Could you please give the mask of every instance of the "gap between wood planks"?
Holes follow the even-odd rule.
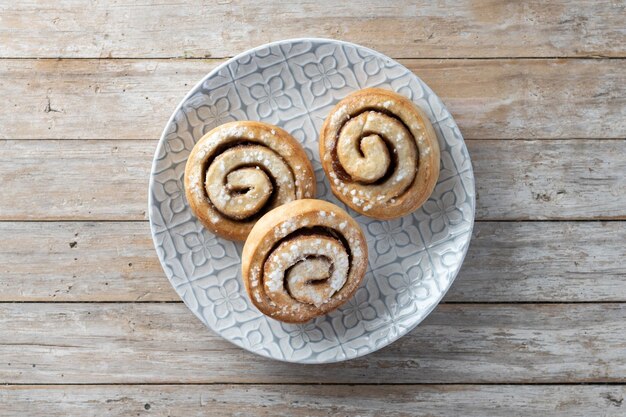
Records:
[[[416,57],[406,56],[390,56],[391,59],[398,60],[438,60],[442,61],[459,60],[465,60],[469,61],[476,60],[571,60],[626,60],[626,56],[585,55],[587,56],[554,56],[536,57],[518,56],[496,57],[485,56],[483,57],[449,57],[427,56]],[[235,56],[189,57],[182,56],[160,57],[100,57],[96,56],[90,57],[66,57],[62,56],[52,57],[30,57],[8,56],[0,56],[0,60],[32,60],[43,61],[50,60],[54,61],[61,60],[87,60],[110,61],[133,60],[142,60],[146,61],[157,60],[207,61],[216,60],[229,60]]]
[[[601,301],[585,300],[563,301],[543,301],[495,301],[491,302],[487,301],[440,301],[438,305],[489,305],[493,306],[502,305],[568,305],[603,304],[612,304],[617,305],[622,304],[626,304],[626,300],[605,300]],[[8,301],[0,301],[0,305],[3,304],[183,304],[183,300],[144,300],[134,301],[130,300],[112,301],[82,300],[43,301],[40,300],[36,301],[21,300],[17,301]]]
[[[596,218],[574,218],[552,219],[509,219],[505,218],[501,219],[496,218],[488,219],[475,220],[475,223],[566,223],[570,222],[583,223],[621,222],[626,222],[626,216],[616,216],[618,217]],[[0,220],[0,224],[5,223],[149,223],[148,219],[141,220],[131,219],[97,219],[99,218],[87,219],[60,218],[62,219],[25,219],[21,220],[9,219]]]
[[[491,382],[474,382],[470,383],[460,382],[403,382],[399,383],[387,382],[376,383],[378,382],[366,383],[361,382],[353,383],[331,382],[326,383],[310,382],[302,382],[298,383],[286,382],[203,382],[199,383],[195,382],[168,382],[164,383],[160,382],[153,383],[149,382],[107,383],[94,383],[86,382],[84,383],[0,383],[0,390],[4,387],[24,387],[33,386],[37,387],[90,386],[183,386],[248,386],[252,385],[267,386],[318,386],[322,385],[329,386],[443,386],[441,387],[450,386],[469,387],[476,386],[532,386],[536,387],[541,386],[599,386],[626,386],[625,382],[536,382],[509,382],[505,383]]]
[[[484,139],[478,138],[464,138],[464,142],[481,141],[488,141],[501,142],[503,141],[514,142],[550,141],[581,141],[585,140],[612,141],[621,141],[626,140],[626,137],[602,138],[574,137],[572,138],[568,137],[566,138],[526,138],[504,139],[488,138]],[[158,142],[159,138],[117,139],[101,139],[87,138],[83,139],[63,138],[46,139],[38,138],[0,138],[0,141],[22,141],[20,142],[37,141],[50,140],[62,142],[63,141],[70,141],[93,142],[117,140],[124,141],[122,140],[142,142],[142,141],[156,143]]]

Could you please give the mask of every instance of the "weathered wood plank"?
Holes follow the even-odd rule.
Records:
[[[34,222],[30,223],[9,222],[0,224],[0,280],[0,301],[176,301],[180,300],[165,277],[157,258],[150,235],[148,222],[96,223],[81,222],[75,223]]]
[[[503,383],[626,382],[626,304],[554,304],[544,305],[442,304],[418,328],[389,347],[365,357],[346,362],[312,367],[264,359],[232,345],[204,327],[182,303],[119,304],[9,303],[0,306],[0,383],[256,383]]]
[[[624,2],[620,1],[564,0],[549,2],[506,2],[467,0],[442,4],[425,1],[416,3],[404,0],[392,6],[373,0],[355,2],[305,1],[280,7],[279,3],[270,1],[222,2],[212,3],[210,7],[203,1],[176,2],[120,3],[113,1],[85,2],[66,0],[50,3],[40,0],[29,2],[3,2],[0,30],[0,56],[14,57],[216,57],[231,56],[258,44],[292,37],[313,36],[332,37],[360,43],[394,56],[405,57],[467,57],[552,56],[624,56],[626,39],[623,29]]]
[[[626,138],[626,60],[597,61],[593,60],[520,60],[490,61],[480,60],[427,62],[411,60],[402,62],[426,82],[442,99],[454,117],[465,137],[475,139],[494,139],[591,138]]]
[[[610,141],[469,141],[468,145],[473,161],[477,193],[477,219],[591,219],[626,218],[626,140]]]
[[[626,222],[569,222],[547,223],[508,222],[498,223],[476,223],[469,250],[457,279],[444,300],[463,302],[490,302],[575,301],[579,302],[606,301],[626,301]]]
[[[550,138],[626,138],[626,60],[401,60],[404,64],[421,77],[439,94],[455,117],[465,137],[479,139]],[[190,88],[222,60],[0,60],[0,86],[4,99],[0,103],[0,138],[15,139],[147,139],[159,137],[171,113]]]
[[[449,302],[570,302],[626,301],[626,222],[560,222],[552,223],[518,222],[489,223],[475,224],[473,239],[463,267],[445,300]],[[72,301],[180,301],[167,281],[159,265],[146,222],[95,222],[31,223],[9,222],[0,224],[0,236],[9,237],[0,240],[0,301]]]
[[[156,146],[156,142],[144,141],[0,141],[0,182],[3,188],[0,203],[0,220],[56,220],[60,219],[139,220],[146,219],[148,182],[151,162]]]
[[[626,140],[510,141],[467,141],[475,169],[477,192],[477,218],[481,220],[568,219],[626,219]],[[11,141],[0,141],[0,181],[3,186],[3,197],[0,201],[0,220],[141,220],[146,218],[148,181],[152,155],[156,145],[153,141],[110,140],[106,141]]]
[[[192,86],[221,61],[213,60],[203,61],[137,60],[0,60],[0,87],[4,92],[5,99],[0,105],[0,123],[3,127],[0,138],[32,139],[55,138],[116,139],[120,138],[147,139],[160,137],[167,121],[177,105]]]
[[[419,415],[436,417],[455,416],[478,417],[501,416],[527,416],[533,414],[568,417],[576,415],[616,417],[623,415],[623,400],[626,395],[626,387],[589,385],[577,386],[517,386],[425,385],[339,386],[305,385],[186,385],[121,386],[10,386],[0,387],[0,398],[4,398],[5,407],[0,410],[0,416],[29,415],[96,417],[105,414],[110,417],[135,415],[166,416],[203,416],[207,414],[225,416],[253,415],[258,416],[316,416],[345,415],[402,417]]]

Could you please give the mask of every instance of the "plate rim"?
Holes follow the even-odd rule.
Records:
[[[395,59],[368,47],[354,43],[337,39],[318,37],[296,37],[269,42],[246,50],[226,60],[210,71],[193,86],[175,107],[166,123],[155,150],[151,165],[148,187],[148,220],[154,248],[161,267],[170,285],[172,285],[171,280],[166,271],[156,238],[156,233],[153,218],[152,210],[155,205],[152,192],[155,181],[155,171],[159,154],[167,136],[169,127],[187,100],[196,93],[203,83],[233,62],[256,51],[283,44],[302,42],[325,43],[346,45],[364,50],[381,59],[390,61],[409,72],[430,88],[427,84],[422,81],[417,75]],[[342,358],[335,357],[322,361],[306,361],[292,359],[285,357],[280,358],[272,356],[264,351],[254,351],[243,345],[238,345],[235,341],[225,337],[208,323],[201,320],[193,310],[188,306],[186,301],[176,292],[185,305],[202,324],[216,335],[234,345],[256,355],[282,362],[309,365],[318,365],[336,363],[352,360],[374,353],[394,343],[411,332],[428,317],[439,304],[455,282],[467,255],[472,241],[473,231],[476,220],[476,185],[472,159],[462,134],[461,139],[468,152],[469,172],[471,172],[471,182],[474,189],[472,196],[472,217],[470,226],[468,231],[469,239],[460,259],[458,270],[452,275],[448,286],[440,294],[434,303],[426,309],[421,318],[394,337],[389,339],[383,344],[364,352]],[[450,118],[458,128],[458,125],[450,112]],[[436,93],[431,89],[437,98],[446,106]]]

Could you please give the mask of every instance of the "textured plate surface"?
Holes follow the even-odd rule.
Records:
[[[246,52],[220,65],[191,90],[169,120],[155,154],[150,180],[149,207],[151,230],[158,255],[167,277],[184,302],[202,322],[229,341],[255,353],[280,360],[305,363],[323,363],[340,361],[364,355],[386,346],[411,330],[437,305],[457,275],[468,247],[474,220],[475,198],[474,180],[470,158],[457,125],[439,98],[418,77],[390,58],[358,45],[323,39],[295,39],[268,44]],[[411,215],[392,221],[376,221],[349,211],[360,223],[367,237],[370,255],[368,272],[356,295],[337,311],[303,325],[284,324],[263,316],[248,300],[240,275],[240,257],[242,245],[216,237],[204,229],[191,213],[183,192],[183,175],[187,157],[197,140],[216,125],[235,120],[258,120],[281,126],[303,143],[316,171],[319,197],[347,208],[332,195],[319,161],[317,138],[325,117],[336,103],[351,92],[366,87],[383,87],[405,95],[426,112],[436,131],[441,149],[441,171],[435,191],[423,207]]]

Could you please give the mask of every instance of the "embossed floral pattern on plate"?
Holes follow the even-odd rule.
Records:
[[[149,208],[151,229],[157,253],[167,277],[186,305],[203,323],[229,341],[250,351],[279,360],[306,363],[336,362],[364,355],[387,345],[407,333],[426,317],[447,291],[459,270],[469,244],[474,220],[475,200],[474,178],[469,155],[458,127],[440,99],[418,77],[393,60],[369,49],[356,45],[327,39],[295,39],[268,44],[246,52],[220,65],[192,89],[175,111],[165,129],[156,151],[150,179]],[[216,237],[204,229],[191,213],[182,188],[184,168],[188,154],[197,140],[215,126],[232,120],[262,120],[282,127],[303,143],[316,171],[319,197],[346,208],[331,194],[319,161],[317,138],[324,119],[334,104],[351,92],[364,87],[380,87],[394,90],[408,97],[428,115],[436,131],[441,149],[441,173],[434,193],[421,209],[406,217],[386,222],[351,213],[361,224],[368,241],[370,256],[368,273],[353,298],[338,310],[303,325],[281,323],[263,316],[249,301],[240,277],[241,245]]]

